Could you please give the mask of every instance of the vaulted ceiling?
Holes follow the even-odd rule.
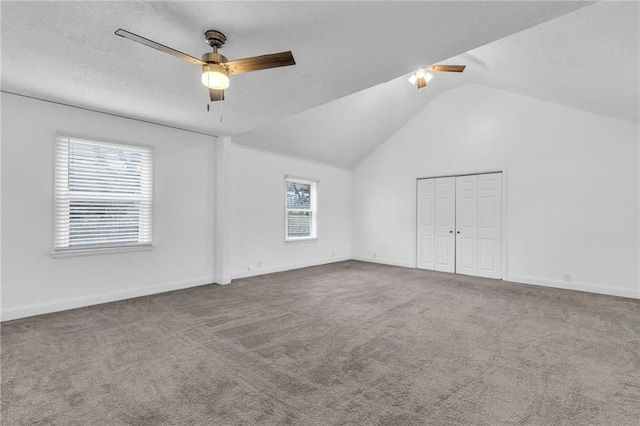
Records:
[[[442,91],[470,83],[479,83],[626,120],[638,121],[639,28],[640,6],[635,2],[558,1],[296,2],[200,2],[178,1],[154,2],[22,2],[2,1],[2,90],[215,135],[233,135],[234,142],[348,168],[352,168]],[[221,52],[232,59],[291,49],[297,62],[296,66],[233,76],[225,102],[213,104],[207,113],[208,92],[200,82],[200,67],[114,35],[120,27],[197,57],[210,50],[202,34],[209,29],[217,29],[227,34],[227,44]],[[426,89],[418,91],[405,80],[417,67],[442,62],[468,65],[464,74],[438,73]]]
[[[640,3],[635,1],[605,1],[582,9],[473,50],[459,58],[469,64],[468,80],[624,120],[638,121],[640,113],[639,101],[640,59]]]
[[[585,1],[525,2],[460,2],[456,1],[398,2],[185,2],[98,2],[86,1],[20,2],[2,1],[2,90],[147,120],[207,133],[233,135],[251,130],[392,80],[415,69],[465,52],[588,5]],[[230,60],[291,49],[297,62],[296,66],[233,76],[225,102],[216,104],[207,112],[208,92],[200,82],[200,67],[114,35],[117,28],[123,28],[197,57],[210,50],[203,37],[204,30],[217,29],[227,34],[227,45],[222,51]],[[420,106],[424,99],[415,99],[391,112],[387,102],[399,94],[384,91],[377,95],[367,95],[363,110],[371,108],[385,112],[391,128]],[[356,145],[353,149],[355,157],[361,150]]]
[[[394,80],[257,128],[234,137],[235,142],[332,164],[352,169],[423,107],[444,91],[470,83],[478,83],[625,120],[639,121],[640,4],[635,2],[601,2],[570,13],[448,59],[444,63],[468,65],[463,74],[436,73],[427,88],[418,91],[407,82],[408,73]]]

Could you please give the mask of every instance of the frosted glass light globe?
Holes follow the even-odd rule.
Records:
[[[216,64],[211,64],[203,67],[202,82],[205,86],[211,89],[222,90],[229,88],[229,80],[228,73],[227,69],[220,65]]]

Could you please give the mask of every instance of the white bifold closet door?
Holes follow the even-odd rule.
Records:
[[[449,272],[455,272],[455,177],[449,177],[445,178],[424,179],[418,180],[418,214],[417,229],[418,233],[417,244],[417,268]]]
[[[497,173],[428,179],[418,180],[418,212],[417,264],[418,268],[493,278],[501,278],[502,270],[501,262],[502,256],[502,173]]]
[[[476,275],[483,277],[494,278],[502,278],[502,173],[491,173],[478,175],[478,261],[478,270]]]
[[[435,178],[435,263],[434,268],[436,271],[449,272],[455,272],[455,236],[454,232],[455,226],[455,178],[450,177],[444,178]]]
[[[417,268],[424,269],[434,270],[434,252],[435,230],[435,179],[424,179],[418,180],[417,197],[417,204],[418,210],[417,219]]]
[[[477,207],[478,197],[477,189],[478,175],[456,177],[456,272],[469,275],[477,275],[478,266],[478,211]]]

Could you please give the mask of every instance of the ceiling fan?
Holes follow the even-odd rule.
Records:
[[[428,81],[430,81],[433,77],[433,75],[426,71],[451,72],[463,72],[466,67],[465,65],[432,65],[424,68],[420,68],[414,73],[411,76],[408,80],[411,84],[416,84],[418,89],[420,89],[427,86]]]
[[[190,62],[202,66],[202,82],[209,90],[211,101],[224,101],[224,89],[229,88],[229,73],[238,74],[279,67],[295,65],[295,61],[290,51],[263,55],[230,61],[224,56],[218,53],[218,49],[224,46],[226,41],[226,35],[216,30],[209,30],[205,32],[205,39],[214,51],[203,54],[201,60],[166,46],[127,31],[119,28],[115,34]]]

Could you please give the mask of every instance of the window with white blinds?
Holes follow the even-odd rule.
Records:
[[[308,240],[317,238],[317,207],[316,182],[285,177],[285,207],[286,211],[285,230],[285,241],[291,241]]]
[[[149,148],[92,141],[66,137],[61,137],[56,140],[55,157],[55,198],[54,253],[71,252],[75,250],[98,249],[114,249],[123,247],[150,246],[152,242],[153,151]]]

